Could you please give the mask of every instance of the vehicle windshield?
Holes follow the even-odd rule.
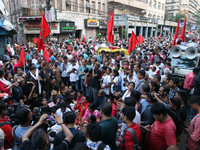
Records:
[[[180,68],[184,68],[191,69],[195,67],[196,62],[198,59],[198,57],[196,57],[193,59],[189,59],[184,55],[180,55],[180,56],[175,58],[175,57],[172,58],[172,62],[171,62],[173,66]]]

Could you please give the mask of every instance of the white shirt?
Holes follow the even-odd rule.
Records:
[[[75,64],[75,66],[70,65],[67,69],[67,72],[71,71],[74,67],[76,69],[75,73],[70,73],[70,82],[74,82],[78,80],[79,80],[78,72],[79,70],[79,65]]]
[[[72,59],[74,57],[70,54],[69,56],[67,53],[66,57],[67,55],[68,59]]]
[[[38,62],[36,59],[32,59],[32,63],[35,64]]]
[[[15,54],[14,50],[11,46],[10,48],[11,56],[14,56]]]
[[[60,108],[55,112],[60,116],[61,116],[62,121],[63,119],[63,114],[61,110],[61,108]],[[67,107],[64,113],[70,111],[72,111],[68,108]]]
[[[102,86],[109,85],[107,84],[111,82],[110,79],[110,75],[106,75],[102,77],[102,81],[103,80]],[[110,88],[104,88],[104,91],[106,95],[109,95]]]
[[[124,101],[126,97],[130,97],[131,91],[128,95],[128,88],[127,90],[122,97],[123,102]]]
[[[130,80],[129,77],[129,76],[128,74],[127,80],[130,82],[134,82],[135,84],[139,81],[138,80],[134,75]]]
[[[111,85],[111,92],[113,95],[113,89],[114,85],[119,85],[120,77],[118,76],[113,79],[114,84]]]

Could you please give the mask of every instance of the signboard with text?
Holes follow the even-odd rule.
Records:
[[[41,21],[27,21],[23,22],[23,28],[24,34],[38,34],[40,33],[40,29]],[[51,30],[51,33],[58,33],[56,34],[60,33],[59,30],[59,24],[58,22],[52,23],[54,22],[50,23],[49,22],[49,26]]]
[[[85,27],[88,28],[99,28],[99,21],[98,20],[88,19],[89,20],[85,19]]]
[[[64,22],[60,22],[60,33],[70,33],[75,32],[75,22],[63,21]]]

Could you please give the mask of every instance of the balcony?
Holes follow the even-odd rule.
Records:
[[[123,4],[128,6],[133,7],[144,10],[148,9],[147,8],[148,3],[147,5],[147,3],[135,0],[130,0],[132,1],[128,0],[122,0],[124,1],[120,0],[108,0],[108,3],[112,3],[110,2],[114,3],[118,3]]]

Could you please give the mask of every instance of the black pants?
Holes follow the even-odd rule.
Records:
[[[70,86],[69,77],[62,77],[62,80],[65,85],[65,86],[69,87]]]
[[[189,95],[191,90],[189,89],[185,89],[184,87],[184,90],[186,93],[184,101],[185,106],[188,107],[187,103],[189,98]]]

